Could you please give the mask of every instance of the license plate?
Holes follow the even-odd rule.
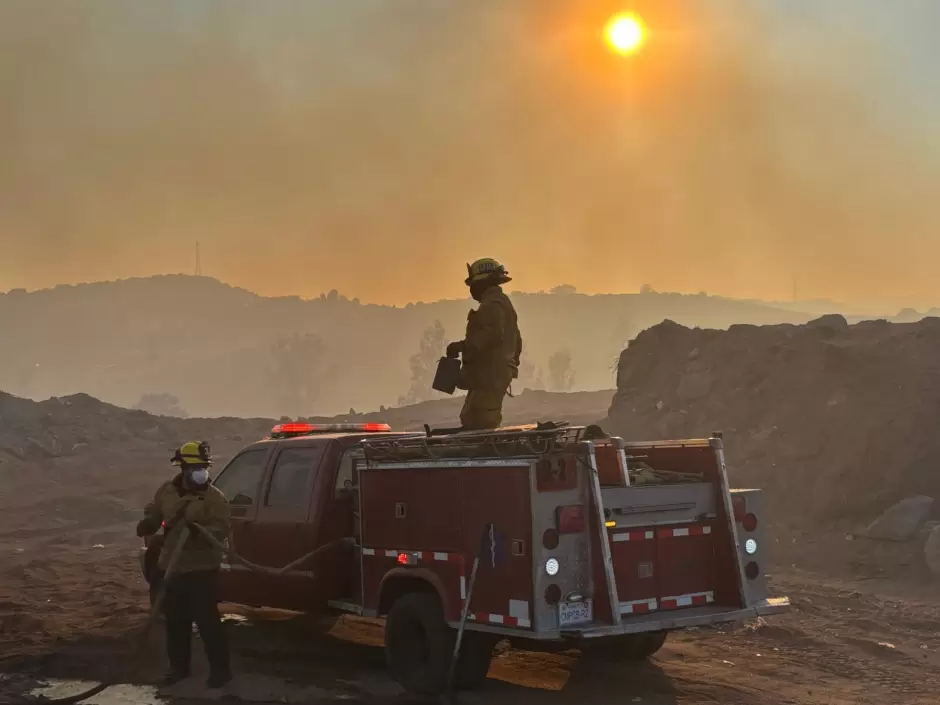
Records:
[[[593,612],[591,599],[580,602],[561,602],[559,605],[559,627],[577,624],[580,624],[593,621]]]

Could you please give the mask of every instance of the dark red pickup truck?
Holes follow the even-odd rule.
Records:
[[[473,688],[485,678],[495,644],[501,639],[540,648],[579,648],[613,654],[625,660],[646,658],[662,646],[668,631],[777,613],[787,609],[787,598],[767,598],[760,490],[729,490],[721,437],[636,444],[586,433],[584,427],[534,426],[441,435],[393,433],[383,424],[338,427],[296,423],[274,427],[271,437],[248,446],[226,465],[214,482],[232,502],[234,551],[252,563],[279,568],[340,539],[352,540],[324,551],[285,575],[271,576],[236,565],[222,566],[221,601],[309,612],[345,612],[386,619],[386,655],[392,675],[409,690],[435,693],[444,687],[457,627],[465,616],[467,627],[456,672],[458,687]],[[151,579],[160,540],[154,540],[141,556],[145,575]],[[468,591],[472,566],[478,557],[480,569],[472,594]]]

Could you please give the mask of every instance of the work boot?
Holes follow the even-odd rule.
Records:
[[[223,687],[232,681],[233,677],[231,671],[226,671],[224,672],[215,672],[211,673],[207,681],[207,687],[211,689],[217,689]]]
[[[170,687],[190,677],[190,672],[186,671],[171,671],[165,675],[161,681],[160,685],[163,687]]]

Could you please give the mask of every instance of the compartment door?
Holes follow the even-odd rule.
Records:
[[[659,610],[671,610],[714,603],[716,581],[713,526],[709,525],[678,525],[656,528],[656,536]]]
[[[656,563],[657,559],[657,544],[655,530],[651,528],[622,528],[609,531],[609,536],[620,611],[621,615],[640,614],[658,609],[658,595]]]

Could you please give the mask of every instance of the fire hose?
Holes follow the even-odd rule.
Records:
[[[163,579],[153,603],[147,620],[130,655],[130,667],[136,667],[139,658],[143,652],[150,632],[160,613],[164,599],[167,581],[175,574],[184,547],[194,532],[207,539],[212,546],[228,555],[229,562],[235,562],[253,571],[273,576],[278,576],[296,568],[317,555],[329,549],[346,545],[355,545],[355,539],[348,537],[342,538],[320,546],[309,553],[281,568],[274,568],[256,564],[240,556],[235,552],[231,532],[229,536],[228,545],[220,541],[205,528],[193,522],[187,522],[182,528],[180,539],[170,556]],[[40,702],[44,705],[73,705],[96,695],[108,688],[119,683],[118,674],[112,673],[100,683],[82,692],[66,697],[51,699],[32,699],[24,698],[18,701],[14,701],[15,705]]]

